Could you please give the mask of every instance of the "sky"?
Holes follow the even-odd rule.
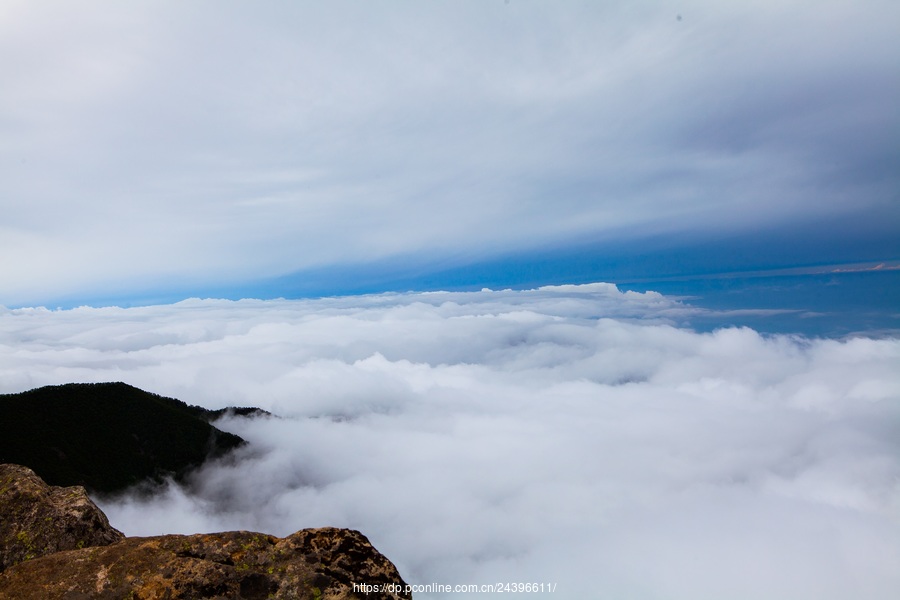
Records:
[[[567,258],[569,281],[580,282],[900,258],[900,47],[896,34],[900,6],[890,0],[832,0],[531,2],[526,0],[449,2],[85,2],[5,0],[0,9],[0,303],[6,307],[152,304],[194,297],[267,298],[448,287],[499,280],[530,287],[529,269],[549,268],[544,257]]]
[[[556,583],[556,592],[534,597],[663,600],[797,600],[884,600],[900,586],[900,339],[861,337],[834,339],[760,334],[748,328],[723,328],[703,334],[681,325],[702,310],[658,293],[624,292],[607,283],[518,290],[384,294],[304,300],[190,300],[166,306],[0,310],[0,393],[74,381],[120,381],[209,408],[256,405],[278,417],[219,421],[251,443],[236,459],[208,465],[187,485],[97,500],[112,524],[130,536],[243,529],[283,536],[301,528],[327,525],[359,529],[394,563],[409,584]],[[415,594],[418,599],[496,596]]]
[[[623,1],[297,2],[182,1],[86,2],[3,0],[0,17],[0,394],[67,382],[117,381],[208,407],[262,406],[276,417],[219,423],[252,442],[240,457],[206,466],[186,485],[98,500],[114,525],[129,535],[248,529],[280,535],[319,525],[359,528],[414,583],[557,582],[556,597],[659,599],[884,599],[900,587],[900,312],[900,41],[900,3],[886,0]]]

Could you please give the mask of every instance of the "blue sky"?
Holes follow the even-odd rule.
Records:
[[[900,261],[900,6],[896,0],[610,1],[89,1],[3,0],[0,11],[0,393],[75,381],[120,381],[202,406],[262,406],[283,418],[223,423],[253,443],[243,460],[216,464],[155,494],[104,500],[111,522],[130,535],[250,528],[282,535],[301,527],[327,525],[359,528],[414,582],[558,581],[564,597],[880,599],[898,588],[900,480],[900,339],[897,334]],[[705,304],[683,296],[719,293]]]
[[[492,284],[527,285],[534,279],[610,280],[900,258],[900,45],[895,38],[900,6],[889,1],[619,2],[371,2],[88,2],[3,2],[0,17],[0,302],[7,306],[167,302],[190,296],[259,297]]]

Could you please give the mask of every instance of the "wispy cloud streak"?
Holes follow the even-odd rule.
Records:
[[[898,69],[897,2],[798,1],[727,3],[691,0],[675,6],[652,2],[466,2],[390,5],[349,2],[270,2],[263,8],[241,2],[95,2],[82,6],[6,1],[0,14],[0,201],[0,254],[16,259],[0,261],[0,304],[52,304],[57,298],[121,296],[165,287],[226,285],[318,267],[415,258],[455,263],[572,241],[642,239],[675,234],[704,237],[816,223],[816,219],[856,223],[862,236],[896,218]]]

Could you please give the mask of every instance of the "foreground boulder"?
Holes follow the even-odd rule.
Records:
[[[110,526],[106,516],[88,497],[83,487],[61,487],[49,486],[30,469],[15,464],[0,464],[0,571],[17,563],[60,551],[111,544],[125,538],[122,533]]]
[[[244,531],[223,533],[126,538],[109,524],[106,517],[87,496],[83,487],[50,487],[26,467],[4,463],[0,471],[0,600],[82,600],[93,599],[168,600],[235,599],[258,600],[344,600],[358,598],[393,600],[412,598],[394,565],[380,553],[358,531],[334,528],[304,529],[284,538]]]
[[[245,532],[129,538],[108,546],[61,552],[19,564],[0,574],[0,600],[150,599],[291,599],[332,600],[358,598],[396,599],[411,598],[396,568],[357,531],[332,528],[302,530],[282,539],[257,533]],[[367,594],[362,591],[378,588],[378,592]]]

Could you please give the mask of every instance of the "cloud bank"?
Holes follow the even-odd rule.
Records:
[[[246,528],[282,535],[303,527],[330,525],[358,528],[395,562],[409,583],[556,582],[558,596],[592,598],[701,599],[886,599],[900,586],[900,339],[811,340],[731,328],[702,334],[676,326],[695,309],[658,294],[623,293],[608,284],[528,290],[384,295],[299,301],[186,301],[174,305],[124,309],[8,310],[0,314],[0,390],[10,392],[51,383],[118,380],[204,406],[258,405],[281,418],[225,419],[219,424],[252,442],[238,460],[205,467],[186,489],[173,485],[152,497],[128,496],[102,501],[112,523],[130,535]]]
[[[52,304],[61,297],[114,297],[166,287],[206,289],[309,269],[393,259],[458,264],[511,252],[581,241],[645,239],[675,232],[693,239],[802,223],[814,229],[817,219],[856,224],[858,237],[897,218],[896,106],[900,103],[900,46],[896,42],[897,3],[794,0],[751,2],[532,2],[528,0],[412,3],[312,2],[140,2],[38,3],[11,0],[0,9],[0,255],[16,258],[0,262],[0,304]]]

